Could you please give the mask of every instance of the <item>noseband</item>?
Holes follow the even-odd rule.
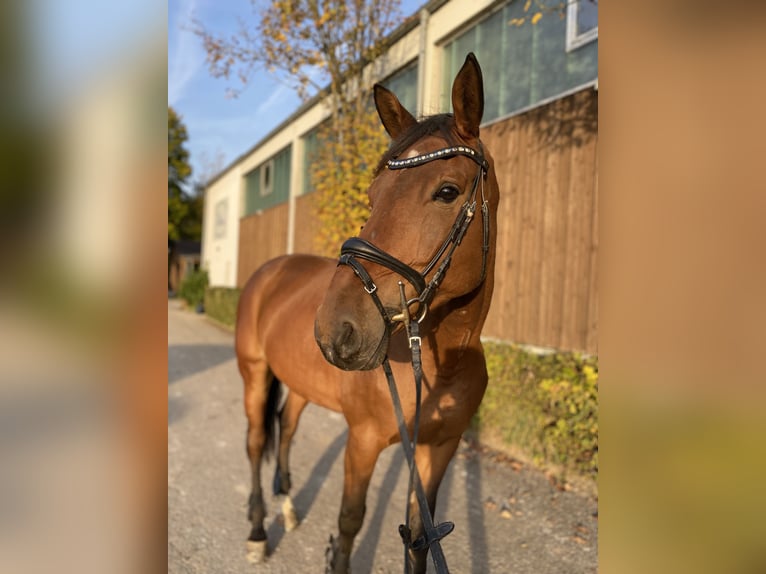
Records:
[[[413,319],[417,322],[422,321],[432,300],[450,265],[453,254],[462,241],[475,214],[477,205],[476,195],[481,182],[483,234],[481,284],[486,276],[486,267],[489,248],[489,208],[483,192],[483,183],[489,169],[489,165],[482,152],[482,147],[479,141],[479,151],[466,146],[457,146],[449,147],[413,157],[399,160],[395,159],[387,161],[387,169],[394,170],[416,167],[437,160],[461,156],[468,157],[478,165],[479,169],[474,179],[469,197],[462,206],[446,238],[422,272],[416,270],[366,240],[356,237],[348,239],[342,246],[338,265],[349,265],[362,282],[366,291],[371,295],[379,311],[388,325],[401,321],[410,323],[409,307],[416,303],[420,304]],[[377,287],[369,274],[359,260],[362,259],[386,267],[405,279],[414,287],[417,296],[403,303],[402,313],[390,317],[376,293]],[[432,270],[441,261],[430,281],[425,278]]]

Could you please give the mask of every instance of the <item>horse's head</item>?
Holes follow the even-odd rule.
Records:
[[[379,366],[386,355],[392,327],[406,314],[414,320],[421,319],[428,310],[435,311],[450,301],[476,291],[483,285],[494,259],[488,253],[494,242],[494,226],[489,223],[496,212],[498,193],[492,160],[479,140],[479,127],[483,112],[483,87],[481,71],[474,55],[470,53],[451,87],[454,114],[431,116],[418,122],[401,104],[393,93],[377,84],[374,91],[376,109],[392,141],[391,146],[381,161],[368,192],[372,212],[359,236],[348,240],[342,247],[339,265],[316,317],[315,337],[326,359],[335,366],[347,370],[368,370]],[[402,288],[408,305],[402,305]]]

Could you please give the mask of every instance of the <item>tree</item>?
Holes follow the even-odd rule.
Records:
[[[238,31],[228,38],[217,35],[195,21],[195,32],[201,39],[206,50],[209,69],[213,76],[229,78],[236,75],[244,87],[258,68],[269,70],[294,89],[304,101],[317,93],[325,96],[330,109],[330,121],[319,130],[320,150],[312,166],[312,182],[318,193],[318,213],[323,231],[332,228],[320,241],[320,250],[337,252],[336,236],[346,229],[356,230],[367,214],[366,190],[370,181],[370,172],[385,149],[386,139],[377,119],[373,119],[371,91],[373,82],[378,79],[388,35],[401,20],[398,0],[272,0],[259,14],[253,3],[255,24],[242,22]],[[342,206],[354,206],[352,223],[346,224],[350,213],[344,212]]]
[[[373,172],[388,143],[388,137],[374,109],[368,109],[366,113],[357,118],[346,116],[340,118],[342,132],[347,140],[337,140],[332,137],[331,125],[324,125],[317,136],[320,142],[310,170],[311,185],[315,192],[315,210],[320,223],[314,246],[319,253],[329,256],[337,256],[339,247],[345,239],[358,234],[360,228],[369,217],[367,190],[373,178]],[[351,138],[355,139],[353,146],[343,144]]]
[[[202,197],[198,188],[191,194],[186,192],[192,172],[189,162],[189,153],[185,146],[188,136],[186,128],[181,118],[172,107],[168,107],[168,238],[174,240],[184,239],[199,240],[201,235],[202,203]]]

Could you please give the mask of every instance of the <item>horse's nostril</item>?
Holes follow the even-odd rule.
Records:
[[[361,337],[354,324],[348,321],[343,321],[336,340],[336,346],[337,356],[343,360],[347,360],[355,356],[359,351],[361,347]]]

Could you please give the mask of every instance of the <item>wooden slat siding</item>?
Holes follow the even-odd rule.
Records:
[[[296,198],[295,228],[294,252],[316,254],[318,251],[315,245],[315,238],[318,233],[320,223],[316,215],[316,211],[315,202],[316,194],[313,193]]]
[[[569,215],[570,227],[565,289],[568,294],[563,312],[565,324],[569,325],[562,340],[562,347],[586,350],[589,323],[588,310],[591,290],[595,288],[591,283],[591,261],[594,213],[593,195],[594,195],[595,138],[576,130],[574,136],[575,140],[579,140],[582,145],[574,145],[572,149],[572,176],[569,187],[569,196],[570,208]]]
[[[538,332],[538,325],[540,293],[540,281],[542,234],[542,219],[544,203],[544,170],[540,168],[544,160],[544,154],[540,153],[533,132],[535,123],[528,121],[524,123],[522,134],[524,138],[520,153],[526,154],[529,162],[525,177],[526,188],[521,191],[526,201],[526,207],[522,212],[522,225],[520,231],[521,252],[519,265],[520,287],[516,303],[518,305],[517,312],[520,319],[520,332],[525,334],[526,342],[546,340]]]
[[[545,208],[543,214],[542,241],[540,304],[540,313],[538,325],[538,335],[549,333],[555,347],[560,347],[563,324],[562,312],[564,291],[563,286],[563,272],[567,249],[568,218],[566,217],[568,202],[566,182],[570,174],[570,153],[568,147],[554,151],[547,155],[545,185]]]
[[[497,248],[495,267],[495,288],[492,305],[484,333],[499,333],[504,330],[500,326],[503,320],[508,322],[517,320],[513,308],[513,296],[517,291],[515,267],[518,263],[519,246],[518,241],[514,242],[509,229],[520,229],[520,215],[521,185],[519,179],[514,175],[522,173],[520,166],[522,155],[516,153],[520,139],[520,127],[512,122],[504,122],[482,132],[482,138],[493,154],[500,193],[500,201],[497,219],[497,246],[505,246],[502,250]],[[511,325],[506,325],[505,331],[515,331]]]
[[[484,333],[503,338],[509,339],[516,333],[520,332],[516,296],[520,290],[520,278],[522,274],[518,273],[521,251],[520,230],[523,224],[524,202],[527,196],[521,192],[528,185],[525,178],[528,155],[518,152],[524,140],[522,126],[517,122],[509,121],[493,126],[482,133],[482,137],[493,153],[501,196],[498,217],[496,266],[495,277],[495,292],[492,305]]]
[[[502,196],[498,216],[498,237],[494,300],[482,334],[522,343],[595,353],[598,349],[597,338],[597,189],[596,132],[597,95],[588,89],[551,105],[482,129],[482,138],[493,152]]]
[[[588,312],[588,326],[586,348],[589,352],[598,353],[598,247],[599,243],[598,238],[599,220],[598,203],[599,199],[598,176],[598,143],[596,138],[595,146],[594,177],[594,184],[593,203],[592,207],[593,213],[590,261],[590,294]]]
[[[240,220],[239,253],[237,284],[241,288],[257,268],[270,259],[285,254],[287,247],[288,203],[284,203],[258,213],[247,216]]]

